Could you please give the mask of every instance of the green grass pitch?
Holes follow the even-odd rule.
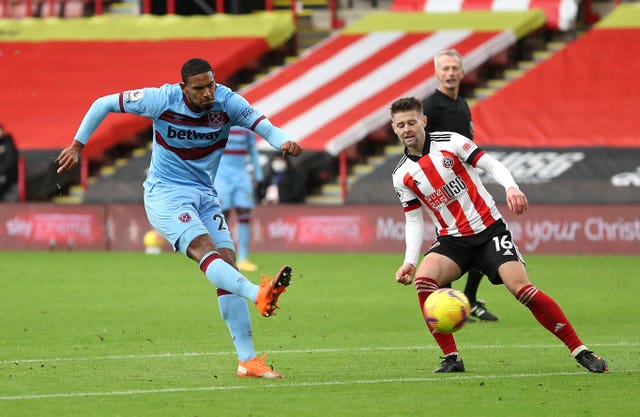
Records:
[[[252,260],[272,274],[284,262],[295,268],[292,284],[279,301],[281,308],[274,317],[264,318],[250,305],[257,352],[269,354],[266,362],[285,375],[283,380],[260,380],[235,377],[237,362],[226,326],[219,316],[214,289],[192,261],[179,254],[146,255],[139,253],[55,252],[1,252],[0,257],[0,417],[67,416],[341,416],[550,416],[640,416],[640,402],[637,397],[640,386],[640,257],[527,256],[529,274],[536,285],[557,300],[586,344],[609,360],[609,374],[589,374],[570,357],[568,350],[502,287],[483,281],[478,294],[501,320],[496,323],[470,323],[455,335],[468,372],[450,375],[432,374],[441,354],[420,318],[414,287],[399,286],[393,278],[403,254],[345,254],[255,253]],[[258,283],[258,272],[246,275]],[[461,289],[465,282],[455,282],[454,287]]]

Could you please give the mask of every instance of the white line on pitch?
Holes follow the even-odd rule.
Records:
[[[235,355],[235,352],[229,351],[220,351],[216,352],[192,352],[151,354],[135,355],[114,355],[91,357],[66,357],[52,358],[0,360],[0,364],[40,363],[74,361],[90,361],[113,360],[139,359],[152,358],[172,358],[179,357]],[[321,349],[268,350],[271,354],[308,353],[333,353],[354,352],[377,351],[432,350],[437,350],[437,346],[432,345],[418,346],[380,347],[345,348]],[[524,349],[547,348],[562,348],[562,344],[519,344],[517,345],[475,345],[463,346],[464,350],[483,349]],[[640,346],[640,342],[620,342],[618,343],[610,343],[588,344],[592,347],[621,347]]]
[[[253,389],[277,388],[308,387],[373,384],[386,383],[402,383],[427,382],[448,380],[469,380],[492,379],[523,378],[537,378],[542,377],[586,375],[590,373],[584,372],[527,373],[519,373],[507,375],[468,375],[415,378],[400,378],[342,381],[309,382],[293,383],[279,383],[236,386],[182,387],[148,390],[140,390],[118,391],[39,394],[33,394],[9,396],[0,396],[0,401],[8,401],[42,399],[49,399],[79,397],[96,397],[119,396],[140,395],[170,393],[206,391],[219,391]],[[640,371],[621,371],[612,373],[636,373]]]

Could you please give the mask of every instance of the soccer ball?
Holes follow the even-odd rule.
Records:
[[[449,334],[454,332],[462,328],[470,316],[470,304],[465,294],[460,291],[449,288],[442,288],[429,295],[424,304],[424,314],[426,321],[433,330],[433,332]]]
[[[160,233],[153,229],[146,232],[143,238],[143,243],[145,247],[145,254],[158,254],[162,252],[162,248],[164,241],[164,239]]]

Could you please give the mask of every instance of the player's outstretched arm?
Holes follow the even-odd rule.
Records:
[[[286,155],[299,156],[302,152],[302,148],[298,143],[293,140],[292,136],[280,128],[273,125],[269,119],[263,118],[256,127],[254,131],[259,134],[272,146],[276,149],[278,149],[282,152],[282,156],[286,158]]]
[[[84,147],[89,138],[108,114],[111,112],[120,112],[119,105],[119,94],[112,94],[96,99],[85,115],[83,119],[73,142],[70,146],[62,150],[57,159],[59,166],[57,173],[72,169],[78,163],[80,153]]]
[[[496,159],[488,154],[484,154],[477,162],[477,167],[483,169],[488,173],[500,184],[506,189],[506,199],[509,210],[518,215],[524,214],[528,207],[528,202],[526,196],[519,188],[507,167]]]
[[[72,144],[68,147],[62,150],[57,159],[59,166],[57,170],[58,174],[64,171],[70,170],[78,164],[80,154],[84,146],[81,142],[74,140]]]

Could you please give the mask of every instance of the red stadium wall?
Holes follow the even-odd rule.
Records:
[[[165,83],[180,82],[180,66],[196,52],[215,51],[215,59],[209,58],[210,52],[203,55],[214,65],[217,81],[224,83],[237,71],[253,64],[260,56],[269,50],[265,39],[255,38],[226,38],[222,39],[211,39],[165,40],[161,42],[138,41],[114,42],[28,42],[0,43],[3,69],[0,73],[4,101],[0,105],[2,121],[12,133],[20,150],[47,149],[61,149],[71,142],[84,115],[95,98],[105,94],[117,93],[130,89],[146,87],[158,87]],[[106,150],[127,138],[152,125],[150,120],[130,115],[113,114],[107,117],[85,149],[83,156],[90,160],[99,159]]]
[[[483,146],[579,148],[583,147],[636,148],[640,145],[638,134],[640,120],[634,111],[640,99],[640,60],[636,54],[640,49],[640,31],[636,28],[591,30],[548,59],[529,71],[523,76],[473,107],[474,130],[478,133],[475,140]],[[619,65],[612,64],[624,56],[629,56]]]
[[[301,206],[260,206],[255,209],[252,225],[252,249],[257,252],[285,251],[290,252],[387,252],[402,254],[404,250],[404,216],[399,206],[388,205],[328,207],[299,205]],[[143,235],[150,229],[142,205],[80,205],[76,206],[41,204],[2,204],[0,212],[0,250],[90,250],[143,251]],[[507,216],[507,220],[522,253],[553,254],[617,254],[640,255],[640,205],[540,205],[532,207],[524,216]],[[427,221],[425,241],[433,239],[433,229]],[[165,243],[164,250],[170,250],[170,246]]]

